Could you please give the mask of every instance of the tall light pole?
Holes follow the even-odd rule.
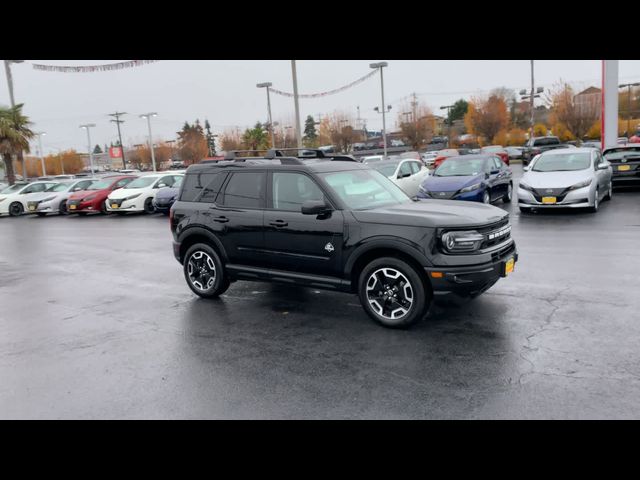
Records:
[[[300,117],[298,95],[297,79],[296,62],[297,61],[293,60],[291,62],[292,69],[293,87],[294,93],[295,119],[296,123],[295,128],[297,143],[297,148],[302,148],[301,126],[300,121]]]
[[[271,109],[270,100],[270,88],[272,85],[271,81],[257,84],[257,88],[266,88],[268,108],[268,112],[269,128],[271,132],[271,138],[272,148],[276,148],[275,141],[274,126],[273,126]]]
[[[42,145],[42,136],[47,134],[45,133],[47,132],[34,132],[34,133],[38,138],[39,150],[43,175],[44,176],[46,176],[46,169]]]
[[[90,165],[92,176],[94,173],[93,151],[91,146],[90,133],[90,128],[97,126],[94,124],[83,124],[85,125],[80,125],[79,128],[85,128],[87,133],[88,149],[90,161]]]
[[[619,88],[628,88],[628,104],[627,133],[627,137],[630,137],[631,129],[630,131],[631,111],[631,87],[633,87],[640,86],[640,83],[631,83],[627,84],[623,84],[619,85]]]
[[[379,69],[380,74],[381,86],[381,93],[382,107],[381,105],[383,124],[383,133],[384,153],[384,157],[387,158],[387,151],[386,128],[386,118],[385,113],[387,109],[385,105],[384,94],[383,69],[383,68],[388,66],[388,62],[379,62],[370,64],[370,68],[375,69]]]
[[[149,140],[149,144],[151,152],[153,171],[156,172],[156,168],[155,155],[153,145],[152,134],[151,127],[150,118],[157,116],[157,112],[149,112],[151,113],[141,114],[139,118],[146,118],[148,125]]]

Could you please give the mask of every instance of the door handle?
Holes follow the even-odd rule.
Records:
[[[271,226],[278,227],[283,227],[288,226],[288,223],[282,220],[277,220],[273,222],[269,222],[270,227]]]
[[[227,217],[223,216],[218,216],[220,217],[216,217],[213,219],[215,222],[224,223],[228,222],[229,220]]]

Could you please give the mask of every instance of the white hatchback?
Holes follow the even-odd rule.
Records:
[[[404,191],[409,197],[413,197],[417,195],[421,183],[430,173],[428,168],[421,161],[412,159],[395,159],[380,162],[376,162],[371,165],[373,169],[377,170],[390,179]]]
[[[184,174],[168,173],[155,173],[141,176],[131,182],[124,188],[116,190],[109,194],[105,202],[107,212],[139,212],[154,213],[155,209],[153,205],[153,201],[159,189],[165,187],[171,187]]]
[[[4,215],[8,214],[12,216],[18,216],[23,214],[28,208],[27,203],[34,194],[38,194],[60,183],[53,181],[39,181],[26,184],[16,184],[6,188],[0,192],[0,215]]]

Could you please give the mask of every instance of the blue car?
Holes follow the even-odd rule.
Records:
[[[155,207],[155,211],[163,214],[168,215],[171,207],[175,201],[179,193],[183,177],[179,177],[171,187],[166,187],[159,189],[153,201],[153,206]]]
[[[417,197],[423,199],[446,199],[472,201],[486,203],[491,203],[501,199],[506,203],[511,201],[513,188],[512,177],[512,172],[498,156],[483,154],[452,157],[447,159],[429,176],[420,185]]]

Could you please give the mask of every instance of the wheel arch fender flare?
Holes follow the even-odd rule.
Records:
[[[228,257],[222,243],[215,233],[205,227],[199,226],[194,226],[192,227],[186,227],[179,235],[177,240],[181,245],[181,255],[185,254],[187,249],[183,246],[189,243],[189,239],[196,237],[204,237],[213,244],[220,255],[221,259],[224,263],[228,263]]]
[[[380,237],[365,242],[357,247],[349,256],[344,268],[345,277],[347,278],[351,275],[353,268],[362,257],[373,250],[379,249],[396,250],[405,254],[414,259],[416,262],[425,267],[432,266],[432,262],[415,246],[408,242],[404,242],[394,237]]]

